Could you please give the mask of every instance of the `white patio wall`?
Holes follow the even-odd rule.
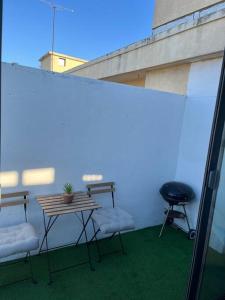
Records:
[[[187,206],[187,210],[190,217],[192,227],[195,228],[197,220],[202,187],[203,182],[208,149],[212,123],[220,75],[222,61],[220,58],[211,60],[193,63],[190,70],[187,96],[180,144],[178,161],[175,179],[186,183],[193,187],[196,194],[196,198],[191,205]],[[185,224],[179,221],[178,223],[183,226]]]
[[[4,192],[28,189],[31,193],[29,216],[40,236],[43,232],[43,224],[41,210],[35,199],[36,195],[61,192],[65,182],[71,182],[76,190],[85,189],[85,183],[82,179],[83,174],[101,174],[104,181],[115,181],[117,186],[116,203],[134,216],[136,228],[156,225],[161,223],[163,218],[163,202],[158,192],[161,185],[166,181],[174,179],[176,170],[179,144],[186,98],[178,95],[72,76],[61,75],[15,65],[3,64],[3,71],[2,136],[2,172],[13,171],[18,175],[18,184],[12,188],[3,189]],[[51,245],[58,245],[73,240],[80,229],[79,224],[74,216],[66,216],[58,222],[50,238]],[[23,170],[36,169],[40,168],[54,168],[55,173],[54,182],[50,184],[25,186],[22,182]],[[17,222],[22,216],[22,212],[17,209],[2,209],[0,216],[0,225]],[[105,204],[107,199],[101,199]]]

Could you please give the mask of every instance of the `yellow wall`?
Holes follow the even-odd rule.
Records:
[[[166,23],[192,13],[196,11],[209,6],[223,1],[219,0],[156,0],[154,17],[153,28],[157,27]]]
[[[162,91],[171,92],[183,95],[185,95],[187,91],[187,85],[190,67],[190,64],[184,64],[182,65],[174,66],[161,69],[153,70],[146,73],[145,86],[147,88],[154,89]]]
[[[40,60],[41,64],[41,68],[45,70],[50,70],[52,71],[61,73],[78,66],[83,64],[87,61],[71,57],[66,55],[54,53],[54,55],[51,53],[50,53],[41,58]],[[64,59],[65,61],[65,66],[60,65],[59,63],[59,59]]]
[[[140,79],[138,80],[134,80],[130,81],[122,82],[124,84],[136,86],[141,87],[145,87],[145,79]]]
[[[41,68],[45,70],[51,70],[51,57],[50,56],[46,56],[41,62]]]

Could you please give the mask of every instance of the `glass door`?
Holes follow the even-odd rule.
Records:
[[[210,141],[206,166],[199,213],[198,217],[197,234],[193,253],[191,269],[187,291],[186,300],[225,300],[225,55],[224,55],[218,92]]]
[[[202,278],[202,284],[200,290],[200,300],[214,300],[212,299],[220,300],[225,299],[225,161],[224,150],[223,152],[222,165],[218,189],[216,195],[213,215],[210,234],[209,242],[207,250],[206,257],[205,265]]]

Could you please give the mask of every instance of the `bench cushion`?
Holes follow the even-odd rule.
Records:
[[[99,227],[102,233],[106,234],[109,233],[116,233],[114,232],[129,230],[134,229],[134,221],[131,215],[126,212],[118,207],[114,208],[102,208],[97,210],[93,213],[92,217],[95,222]]]
[[[0,228],[0,258],[6,257],[14,254],[26,252],[37,249],[39,246],[39,240],[32,225],[28,223],[22,223],[22,224],[5,227]]]

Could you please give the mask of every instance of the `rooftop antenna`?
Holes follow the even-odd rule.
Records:
[[[53,64],[54,56],[55,38],[55,19],[56,11],[67,11],[73,13],[74,13],[74,10],[60,5],[56,5],[53,1],[41,0],[39,0],[43,3],[47,5],[51,8],[52,12],[52,41],[51,45],[52,55],[51,67],[51,71],[53,71]]]

